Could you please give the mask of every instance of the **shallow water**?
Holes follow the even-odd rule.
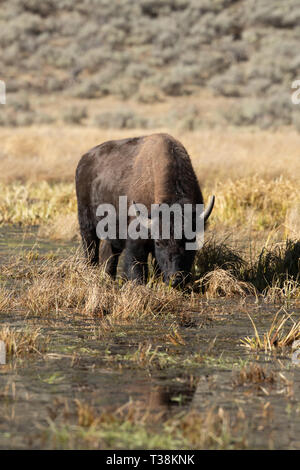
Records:
[[[141,408],[154,413],[161,411],[170,418],[180,411],[184,414],[193,409],[206,413],[210,408],[223,409],[233,416],[239,414],[245,417],[247,448],[300,449],[300,367],[292,364],[290,350],[278,356],[250,353],[240,343],[240,339],[254,334],[247,312],[253,318],[260,332],[265,331],[280,306],[250,299],[245,301],[239,299],[233,300],[201,300],[197,311],[191,312],[188,321],[177,319],[180,334],[185,344],[165,344],[174,319],[159,319],[151,324],[145,322],[117,327],[106,337],[99,335],[100,320],[84,317],[71,312],[55,317],[30,317],[21,312],[0,312],[0,324],[23,328],[27,324],[40,326],[51,339],[48,352],[16,359],[9,359],[5,366],[0,366],[0,448],[42,448],[52,446],[41,437],[50,420],[58,422],[68,419],[68,411],[75,399],[90,403],[97,409],[108,408],[116,409],[131,400]],[[5,264],[10,256],[33,247],[41,253],[54,252],[63,258],[75,248],[73,243],[57,243],[37,239],[37,231],[33,230],[26,233],[17,228],[1,228],[0,233],[0,254],[1,264]],[[274,372],[276,379],[274,384],[257,384],[235,385],[235,379],[242,366],[251,363],[257,363]],[[158,354],[151,365],[135,360],[135,355],[141,343],[151,344],[153,349],[157,348]],[[284,306],[286,312],[299,319],[300,307],[295,302]]]

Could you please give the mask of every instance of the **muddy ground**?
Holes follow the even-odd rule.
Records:
[[[254,336],[249,314],[261,333],[268,328],[279,309],[299,320],[300,306],[294,301],[278,305],[254,297],[208,300],[200,295],[196,309],[187,315],[168,316],[125,325],[116,325],[104,334],[102,330],[103,319],[97,317],[80,315],[75,311],[43,316],[29,314],[25,311],[1,311],[0,316],[1,327],[8,326],[14,329],[39,328],[46,345],[35,353],[8,356],[6,365],[0,366],[0,449],[49,448],[205,448],[300,449],[300,367],[292,361],[290,349],[269,353],[249,351],[240,341],[247,336]],[[58,243],[38,238],[35,229],[23,233],[19,228],[2,228],[0,234],[0,259],[3,267],[16,254],[33,248],[38,252],[63,258],[77,248],[74,243]],[[19,283],[17,278],[8,283]]]

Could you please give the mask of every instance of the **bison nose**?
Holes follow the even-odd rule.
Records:
[[[175,288],[181,286],[183,286],[184,278],[184,277],[181,273],[177,273],[177,274],[171,277],[171,287]]]

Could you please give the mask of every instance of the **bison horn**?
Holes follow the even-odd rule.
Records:
[[[215,201],[215,197],[214,194],[211,198],[207,208],[205,210],[203,214],[201,214],[201,218],[205,220],[203,221],[206,222],[211,214],[212,211],[214,206]]]

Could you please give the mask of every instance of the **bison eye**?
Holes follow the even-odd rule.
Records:
[[[162,241],[158,239],[156,240],[155,241],[155,245],[158,247],[162,247]]]

